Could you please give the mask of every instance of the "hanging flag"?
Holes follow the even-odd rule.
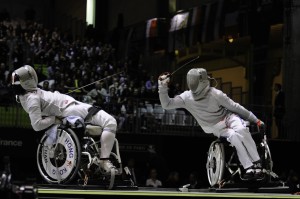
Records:
[[[188,23],[189,12],[183,12],[185,13],[180,13],[175,15],[171,20],[170,28],[169,32],[171,32],[186,28]]]
[[[182,49],[186,47],[187,47],[187,30],[189,17],[189,13],[188,11],[186,12],[179,13],[173,16],[170,21],[169,36],[169,52],[174,52],[175,50]]]
[[[154,19],[147,20],[146,25],[146,38],[153,37],[159,36],[158,35],[158,19],[156,18],[152,18]]]
[[[165,49],[167,44],[167,37],[168,29],[167,22],[165,18],[154,18],[146,21],[145,28],[146,34],[145,32],[146,42],[146,46],[145,48],[146,52],[161,50]]]

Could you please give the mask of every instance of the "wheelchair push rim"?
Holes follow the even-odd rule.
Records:
[[[65,184],[71,182],[77,174],[81,157],[81,150],[80,143],[76,134],[72,129],[66,129],[58,128],[57,133],[57,140],[55,144],[51,146],[46,145],[45,142],[47,138],[46,134],[42,137],[39,145],[37,151],[37,163],[39,172],[44,180],[52,184]]]
[[[214,141],[210,146],[208,153],[207,161],[206,166],[208,179],[209,183],[212,187],[217,185],[220,183],[223,178],[224,169],[225,163],[225,157],[224,148],[223,144],[217,141]]]

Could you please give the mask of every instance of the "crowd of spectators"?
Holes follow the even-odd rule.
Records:
[[[144,160],[138,159],[132,156],[125,157],[125,167],[127,167],[130,173],[131,178],[136,185],[140,187],[159,188],[179,188],[185,186],[190,189],[197,189],[206,188],[209,186],[206,177],[205,173],[200,174],[198,171],[192,170],[188,170],[182,171],[172,165],[168,165],[159,150],[158,151],[154,145],[149,145],[147,151],[144,155]]]
[[[7,88],[10,83],[10,75],[12,71],[21,66],[27,64],[32,66],[36,69],[39,81],[39,85],[46,90],[57,91],[71,95],[77,99],[100,107],[116,117],[119,123],[119,128],[124,128],[131,118],[135,116],[137,107],[145,106],[146,103],[153,105],[159,103],[157,83],[155,74],[148,74],[147,70],[140,64],[136,65],[132,64],[131,60],[124,59],[120,60],[116,57],[116,50],[111,44],[102,42],[90,37],[80,38],[72,38],[71,33],[67,32],[62,32],[56,28],[51,30],[38,23],[30,21],[0,21],[0,72],[1,76],[0,83],[0,88]]]

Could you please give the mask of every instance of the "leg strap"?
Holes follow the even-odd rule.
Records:
[[[84,120],[85,122],[91,119],[91,117],[95,115],[95,114],[101,110],[101,108],[96,106],[93,106],[88,109],[88,113],[85,118]]]

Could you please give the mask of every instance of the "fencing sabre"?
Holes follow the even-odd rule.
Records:
[[[197,56],[197,57],[189,61],[181,66],[171,73],[166,75],[164,79],[165,79],[171,76],[176,72],[182,68],[186,66],[192,62],[200,58],[200,56]],[[163,80],[162,78],[161,80]]]
[[[197,56],[197,57],[189,61],[178,68],[170,74],[166,76],[169,77],[173,75],[173,74],[182,68],[186,66],[192,62],[198,59],[199,59],[200,56]]]
[[[102,81],[109,78],[117,75],[123,73],[123,71],[121,71],[121,72],[113,74],[114,75],[111,75],[99,80],[97,80],[89,84],[83,86],[70,91],[71,92],[69,92],[65,94],[69,94],[76,91],[77,90],[79,90],[90,85],[94,84],[94,83]]]

